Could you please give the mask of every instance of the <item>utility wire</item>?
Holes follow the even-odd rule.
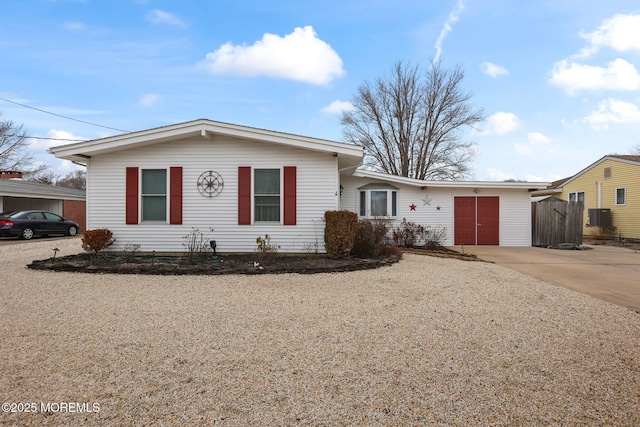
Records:
[[[8,137],[24,137],[24,139],[31,139],[48,140],[65,141],[80,142],[89,141],[86,139],[73,139],[65,138],[45,137],[29,136],[25,134],[24,135],[16,134],[6,134],[3,136]]]
[[[85,121],[62,115],[41,109],[23,104],[13,101],[0,97],[0,100],[31,109],[59,117],[78,122],[90,125],[126,133],[131,131],[119,129],[98,124]]]

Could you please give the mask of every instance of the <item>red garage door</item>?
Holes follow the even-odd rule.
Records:
[[[479,245],[499,245],[499,197],[454,197],[454,244]]]

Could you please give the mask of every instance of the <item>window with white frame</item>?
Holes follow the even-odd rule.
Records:
[[[164,169],[142,169],[142,186],[141,190],[142,206],[142,221],[166,221],[167,216],[167,171]]]
[[[255,222],[280,222],[280,207],[281,203],[280,192],[280,169],[254,169],[254,218]]]
[[[626,205],[626,188],[622,187],[624,188],[616,188],[616,204],[617,206]]]
[[[585,200],[585,194],[584,190],[579,192],[570,192],[569,195],[569,202],[582,202],[584,206]]]
[[[392,217],[397,217],[398,205],[398,188],[392,186],[387,184],[368,184],[358,189],[358,208],[359,216],[365,218]]]

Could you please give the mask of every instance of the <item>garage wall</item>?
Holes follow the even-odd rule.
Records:
[[[41,199],[3,196],[2,211],[23,210],[46,210],[63,216],[63,203],[61,200]]]

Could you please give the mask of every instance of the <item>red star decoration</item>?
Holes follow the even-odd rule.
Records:
[[[415,211],[416,209],[416,205],[412,203],[410,206],[409,205],[411,211]]]

